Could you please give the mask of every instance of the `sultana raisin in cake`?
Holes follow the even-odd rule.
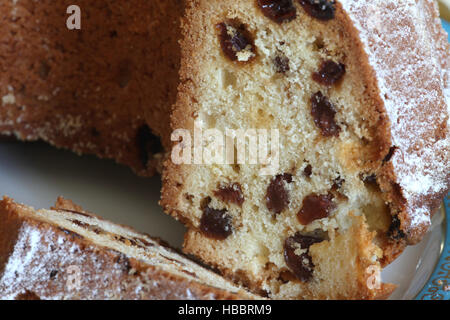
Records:
[[[299,0],[199,1],[188,1],[183,27],[181,77],[178,98],[172,117],[172,129],[187,129],[193,142],[199,130],[215,129],[226,134],[226,130],[277,129],[279,133],[279,149],[272,150],[268,157],[279,160],[279,167],[271,175],[261,174],[266,167],[265,162],[251,163],[251,138],[245,139],[246,160],[208,164],[189,164],[168,160],[165,165],[162,204],[167,212],[186,224],[189,229],[185,237],[184,250],[221,270],[228,277],[248,286],[251,290],[278,299],[371,299],[388,297],[395,285],[372,282],[373,275],[399,255],[407,245],[417,243],[428,229],[431,217],[449,189],[449,146],[450,58],[447,37],[441,26],[434,1],[390,0]],[[174,135],[173,151],[195,154],[185,137]],[[215,146],[214,139],[202,139],[203,150]]]
[[[162,241],[140,233],[127,227],[114,224],[85,211],[67,199],[59,198],[53,210],[35,210],[30,207],[15,203],[12,199],[4,198],[0,203],[0,230],[3,238],[0,244],[0,300],[95,299],[184,299],[253,299],[257,297],[193,262],[169,247]]]
[[[81,9],[81,30],[69,30],[65,25],[69,16],[66,11],[73,1],[61,0],[57,1],[41,0],[1,1],[0,27],[3,31],[0,36],[1,71],[0,80],[0,134],[14,135],[23,140],[44,140],[58,147],[70,149],[79,154],[94,154],[100,157],[113,159],[130,167],[140,175],[152,175],[162,158],[163,146],[169,147],[169,113],[171,105],[175,102],[180,50],[177,42],[180,36],[179,20],[183,11],[183,3],[179,0],[149,1],[138,0],[122,1],[98,1],[81,0],[76,3]]]

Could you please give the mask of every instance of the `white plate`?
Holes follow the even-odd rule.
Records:
[[[100,160],[90,156],[79,157],[67,151],[56,150],[42,143],[30,143],[0,142],[0,196],[7,195],[18,201],[39,208],[49,208],[60,194],[83,206],[84,208],[115,222],[130,225],[139,230],[164,239],[177,248],[181,246],[185,229],[181,224],[164,214],[158,204],[160,193],[160,182],[158,177],[147,179],[137,177],[128,169],[108,161]],[[436,265],[440,255],[442,240],[444,236],[443,223],[443,214],[437,214],[434,220],[433,229],[420,244],[409,248],[391,265],[382,272],[382,280],[399,285],[390,299],[414,299],[428,280]]]

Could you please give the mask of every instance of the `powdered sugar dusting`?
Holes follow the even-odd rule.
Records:
[[[6,267],[3,275],[2,280],[5,286],[12,288],[19,275],[23,274],[24,269],[31,263],[35,253],[38,247],[40,239],[40,232],[33,229],[29,230],[25,229],[24,234],[16,244],[14,250],[14,254],[10,258]]]
[[[441,43],[437,43],[436,14],[432,0],[415,1],[411,0],[394,1],[378,0],[341,0],[341,4],[348,13],[359,32],[361,40],[368,54],[369,62],[374,69],[385,108],[391,122],[392,144],[398,148],[392,159],[399,184],[407,201],[407,208],[412,228],[430,224],[430,213],[423,201],[425,197],[442,193],[448,188],[449,150],[450,145],[448,119],[449,98],[448,67],[442,69],[442,59],[448,59],[448,49]],[[374,19],[380,19],[379,23],[373,23]],[[375,26],[383,26],[382,30],[378,30]]]
[[[40,230],[28,224],[24,224],[19,233],[19,238],[15,245],[14,250],[8,261],[3,274],[0,280],[0,299],[13,299],[18,295],[31,288],[39,292],[45,292],[47,286],[46,282],[52,270],[45,264],[39,262],[46,261],[46,262],[57,261],[62,265],[69,259],[73,258],[70,254],[54,251],[49,248],[49,244],[52,243],[53,233],[47,232],[44,233]],[[58,299],[63,297],[63,290],[60,294],[53,297],[41,297],[42,299],[49,298]],[[74,251],[75,247],[79,249],[77,245],[73,244],[69,244],[69,251]],[[65,241],[61,236],[57,242],[62,246]],[[82,261],[72,261],[76,263],[82,263]]]
[[[203,268],[148,236],[88,214],[65,211],[42,210],[36,211],[29,207],[9,202],[18,211],[34,218],[25,220],[20,228],[13,250],[0,277],[0,299],[14,299],[27,291],[32,292],[42,299],[147,299],[151,298],[166,299],[213,299],[222,293],[224,297],[237,295],[241,289],[213,272]],[[130,258],[139,261],[139,266],[132,264]]]

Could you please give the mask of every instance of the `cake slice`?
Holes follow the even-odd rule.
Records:
[[[66,10],[74,3],[68,0],[16,1],[1,1],[0,6],[0,53],[1,57],[0,92],[0,135],[14,135],[25,141],[43,140],[57,147],[69,149],[79,154],[94,154],[102,158],[112,159],[131,168],[140,175],[153,175],[159,164],[165,147],[169,147],[169,111],[176,98],[180,50],[177,42],[180,36],[179,21],[184,8],[181,0],[161,0],[99,1],[81,0],[75,3],[81,10],[81,30],[69,30],[65,24],[75,12]]]
[[[167,211],[190,228],[185,237],[184,250],[221,270],[227,276],[268,297],[280,299],[373,299],[389,296],[395,286],[379,283],[374,275],[399,255],[406,246],[420,241],[430,225],[430,218],[449,189],[449,48],[434,1],[392,0],[257,0],[237,1],[200,0],[188,2],[182,33],[181,85],[172,117],[173,141],[172,155],[165,165],[162,204]]]
[[[5,197],[0,203],[0,294],[0,299],[65,299],[134,299],[252,299],[257,298],[212,272],[196,264],[158,240],[127,227],[114,224],[85,211],[70,201],[60,197],[52,210],[35,210],[27,206],[15,203],[12,199]]]

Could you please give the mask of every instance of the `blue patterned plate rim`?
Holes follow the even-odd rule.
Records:
[[[450,228],[450,193],[444,200],[444,206],[445,218],[443,224],[444,236],[440,258],[431,276],[428,280],[424,287],[416,297],[416,300],[450,300]]]

